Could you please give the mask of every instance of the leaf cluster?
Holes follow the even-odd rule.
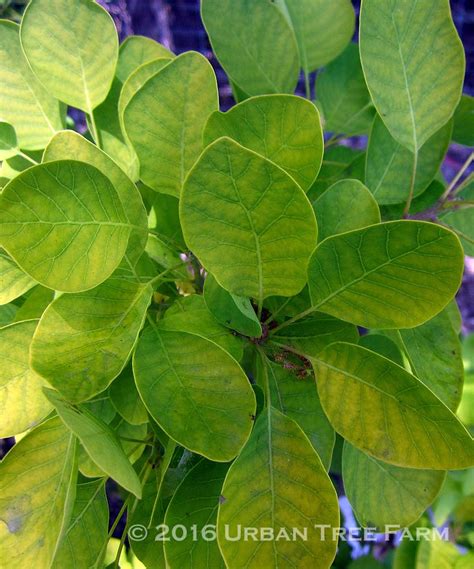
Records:
[[[336,483],[342,481],[360,524],[382,531],[387,524],[412,525],[436,498],[449,472],[474,466],[473,419],[467,391],[464,399],[459,315],[454,301],[473,242],[472,178],[460,181],[470,162],[448,186],[439,169],[451,140],[472,146],[473,99],[461,94],[466,61],[446,0],[363,0],[359,44],[350,43],[356,21],[350,0],[202,0],[202,17],[215,54],[230,79],[238,105],[220,113],[216,77],[208,60],[196,51],[177,55],[147,37],[131,36],[120,45],[109,14],[93,0],[31,0],[20,24],[0,20],[0,226],[1,322],[0,437],[17,437],[17,442],[0,465],[0,545],[10,568],[104,567],[111,554],[108,544],[121,516],[109,528],[105,484],[110,478],[120,487],[128,520],[113,563],[126,565],[124,545],[128,534],[132,554],[148,568],[331,567],[338,541],[322,538],[320,527],[340,525]],[[308,531],[307,540],[230,540],[242,528]],[[65,117],[68,106],[85,112],[89,130],[79,135]],[[367,148],[356,152],[340,141],[368,134]],[[436,551],[419,549],[417,567],[432,567]],[[308,97],[293,95],[302,70]],[[170,527],[162,542],[157,527]],[[145,529],[145,539],[137,538],[136,527]]]

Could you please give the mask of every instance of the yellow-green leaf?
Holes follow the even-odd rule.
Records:
[[[8,304],[10,302],[21,296],[37,284],[34,280],[25,273],[6,255],[0,252],[0,280],[2,288],[0,291],[0,305]]]
[[[166,512],[164,523],[171,528],[178,526],[183,527],[184,539],[171,537],[169,541],[164,542],[164,548],[167,565],[170,569],[181,569],[185,567],[189,569],[225,569],[225,565],[215,537],[218,505],[222,487],[228,467],[225,463],[213,463],[203,460],[190,470],[177,489],[172,498]]]
[[[279,166],[295,179],[303,190],[307,191],[316,178],[321,166],[324,146],[321,122],[317,108],[310,101],[291,95],[267,95],[248,99],[234,107],[226,113],[216,112],[210,116],[204,131],[204,142],[206,146],[221,137],[229,137],[249,149],[263,156]]]
[[[118,194],[110,180],[96,168],[88,164],[71,160],[63,160],[34,166],[21,173],[5,187],[0,197],[0,243],[23,270],[38,282],[46,287],[65,292],[78,292],[93,288],[108,278],[118,266],[124,256],[133,227],[126,214]]]
[[[74,500],[77,472],[77,466],[75,458],[76,448],[76,440],[73,434],[64,426],[59,418],[55,417],[37,427],[24,438],[9,452],[0,465],[0,545],[2,552],[2,559],[8,561],[8,567],[12,569],[23,569],[27,567],[50,567],[62,534],[67,528]]]
[[[345,442],[343,453],[343,476],[345,492],[354,510],[358,520],[364,527],[376,528],[383,533],[386,526],[395,525],[402,527],[407,527],[414,523],[434,500],[438,494],[446,477],[446,473],[442,471],[402,468],[377,460]]]
[[[350,41],[355,29],[355,14],[350,0],[275,0],[276,4],[282,9],[294,31],[298,45],[301,68],[307,73],[325,65],[339,55]]]
[[[90,114],[106,97],[110,89],[114,75],[118,56],[118,40],[116,28],[108,12],[94,1],[90,0],[32,0],[25,11],[21,26],[21,43],[29,64],[41,82],[53,96],[69,105],[80,109]]]
[[[234,458],[248,439],[256,406],[254,395],[247,377],[236,361],[221,348],[207,339],[185,332],[173,332],[151,327],[145,330],[138,343],[133,360],[133,369],[138,390],[149,412],[162,429],[179,444],[212,460],[224,463]]]
[[[141,484],[136,473],[112,430],[103,422],[86,409],[75,407],[60,397],[58,393],[50,389],[43,390],[47,397],[55,407],[62,421],[78,438],[92,460],[108,475],[124,488],[134,494],[137,498],[141,498]]]
[[[416,221],[398,221],[378,224],[328,238],[318,246],[311,260],[309,270],[309,283],[313,309],[322,311],[344,320],[369,328],[408,328],[422,324],[440,312],[454,296],[460,286],[464,265],[463,251],[458,239],[452,232],[434,224]]]
[[[75,503],[69,524],[61,540],[52,565],[52,569],[62,569],[76,567],[92,567],[100,553],[102,548],[107,540],[109,512],[104,482],[101,480],[77,484]]]
[[[85,401],[105,389],[124,367],[134,346],[143,323],[152,294],[152,286],[136,283],[116,275],[98,287],[84,293],[61,295],[50,304],[44,313],[37,328],[31,347],[31,361],[33,369],[43,377],[67,399],[73,402]]]
[[[171,58],[175,55],[164,46],[150,38],[143,36],[133,35],[127,37],[120,46],[118,63],[117,64],[116,75],[120,81],[124,84],[131,74],[144,64],[148,63],[159,58]]]
[[[201,15],[214,52],[225,71],[236,85],[248,95],[252,96],[269,93],[292,93],[297,85],[299,70],[298,49],[295,36],[283,13],[274,3],[267,0],[201,0]]]
[[[12,124],[16,132],[19,147],[23,149],[35,150],[44,148],[53,134],[63,127],[62,112],[59,102],[48,93],[32,72],[25,58],[21,48],[18,25],[1,19],[0,24],[0,118]]]
[[[316,242],[317,228],[313,210],[302,189],[282,170],[270,161],[227,138],[222,138],[210,145],[201,156],[187,178],[181,198],[180,215],[185,239],[189,247],[223,287],[234,294],[258,299],[260,307],[264,298],[274,295],[289,296],[297,294],[305,285],[307,278],[307,265]]]
[[[321,109],[324,120],[325,130],[336,133],[348,135],[363,134],[369,131],[375,114],[375,110],[368,91],[360,62],[358,44],[350,43],[342,54],[317,75],[316,86],[317,103]]]
[[[52,407],[43,394],[42,389],[47,383],[31,369],[29,363],[29,350],[32,338],[37,325],[37,320],[30,320],[9,325],[0,329],[0,337],[2,349],[0,360],[0,437],[10,437],[21,433],[33,427],[51,411]]]
[[[131,232],[126,254],[129,261],[134,264],[143,252],[147,239],[147,214],[141,197],[137,188],[117,164],[104,152],[77,133],[70,131],[63,131],[54,136],[44,151],[43,162],[49,162],[59,160],[66,160],[72,156],[76,159],[91,165],[98,169],[101,173],[108,177],[119,196],[128,219],[135,226]]]
[[[370,455],[396,466],[424,469],[442,470],[467,468],[474,465],[474,441],[466,429],[449,408],[417,378],[389,360],[359,346],[337,342],[327,347],[312,361],[315,369],[317,386],[323,408],[335,430],[356,447]],[[358,401],[357,406],[340,405],[343,398],[349,401]]]
[[[125,109],[124,122],[126,133],[138,156],[140,163],[140,178],[150,187],[157,191],[179,197],[185,177],[202,150],[202,132],[209,115],[218,108],[218,95],[215,75],[208,61],[201,55],[195,52],[188,52],[174,59],[160,71],[150,78],[134,95]]]
[[[374,122],[370,134],[367,155],[365,182],[379,204],[398,204],[406,201],[410,192],[414,168],[416,168],[416,172],[413,190],[413,198],[423,193],[435,177],[445,156],[451,138],[452,122],[450,121],[428,139],[420,149],[417,155],[400,144],[394,139],[378,114]]]
[[[380,213],[377,203],[367,187],[358,180],[353,179],[341,180],[330,187],[313,202],[317,221],[320,241],[331,236],[376,224],[380,222]]]
[[[279,365],[269,361],[266,364],[268,372],[269,387],[271,396],[271,404],[279,411],[297,423],[310,441],[327,471],[330,467],[335,441],[335,433],[322,408],[312,373],[300,378],[297,370],[286,369],[283,362]]]
[[[363,0],[360,21],[360,49],[362,64],[368,87],[378,112],[393,137],[401,144],[415,154],[431,136],[436,132],[451,118],[460,100],[465,70],[464,50],[451,17],[449,0],[394,0],[382,2],[378,0]]]
[[[272,407],[267,407],[258,418],[250,440],[230,468],[225,480],[218,515],[218,541],[228,569],[273,567],[286,566],[289,558],[294,566],[326,569],[330,567],[336,553],[336,542],[327,535],[324,541],[324,530],[315,526],[327,525],[331,527],[339,527],[339,517],[337,496],[333,486],[318,456],[307,438],[295,422]],[[273,531],[274,538],[260,540],[244,539],[244,528],[254,528],[259,532],[268,527],[266,535]],[[307,533],[306,541],[300,536],[292,537],[294,529]]]

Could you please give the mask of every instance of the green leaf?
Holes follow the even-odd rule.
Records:
[[[118,102],[118,112],[120,122],[124,128],[124,119],[123,119],[126,107],[133,97],[143,86],[148,80],[164,68],[173,59],[170,57],[160,57],[158,58],[143,64],[135,69],[128,77],[121,88],[120,95]]]
[[[321,405],[312,374],[302,379],[298,377],[295,371],[291,371],[280,365],[267,360],[266,365],[268,372],[269,387],[271,396],[271,404],[282,413],[297,423],[308,438],[321,460],[326,470],[330,467],[335,441],[335,432],[323,411]]]
[[[357,343],[359,336],[356,327],[343,321],[322,313],[314,313],[309,316],[301,320],[295,322],[277,331],[272,336],[272,342],[276,343],[282,347],[286,345],[295,349],[298,353],[308,356],[315,356],[328,344],[338,341],[345,341]]]
[[[55,294],[53,290],[37,285],[32,291],[27,294],[27,298],[15,314],[15,321],[17,322],[34,319],[39,319],[49,304],[53,301]]]
[[[238,361],[242,360],[243,352],[243,344],[241,339],[230,333],[228,329],[222,326],[215,318],[208,308],[203,297],[198,295],[190,295],[184,298],[176,300],[171,308],[165,313],[165,317],[157,323],[159,329],[177,332],[188,332],[210,340],[222,348]]]
[[[188,280],[190,276],[185,265],[181,259],[179,251],[172,246],[168,245],[166,241],[161,239],[158,235],[150,234],[148,237],[146,248],[146,252],[150,258],[163,268],[170,270],[170,274],[167,276],[173,276],[182,280]]]
[[[378,0],[365,0],[362,4],[360,27],[360,49],[362,65],[369,90],[378,112],[393,137],[401,144],[414,153],[451,118],[460,100],[465,70],[464,50],[452,20],[448,1],[419,0],[415,3],[411,0],[398,0],[382,3]]]
[[[248,439],[252,425],[252,417],[255,413],[255,398],[249,382],[237,362],[216,344],[201,337],[184,332],[172,332],[150,327],[141,336],[134,355],[133,368],[138,390],[149,412],[162,429],[179,444],[214,461],[223,462],[233,459]]]
[[[331,236],[380,223],[380,213],[377,203],[366,186],[358,180],[350,179],[337,182],[329,188],[312,203],[316,214],[320,241]]]
[[[124,488],[134,494],[137,498],[141,499],[141,484],[135,471],[130,463],[113,431],[103,422],[83,407],[78,409],[63,399],[55,391],[45,388],[44,393],[55,407],[62,421],[78,438],[92,460],[108,475]]]
[[[122,370],[129,358],[143,324],[152,294],[152,289],[149,285],[136,283],[120,277],[115,276],[98,287],[81,294],[67,294],[59,296],[48,307],[42,317],[31,346],[31,361],[33,369],[43,377],[67,399],[72,402],[84,401],[103,391]]]
[[[259,338],[262,334],[262,329],[260,323],[249,299],[245,297],[237,296],[229,292],[219,285],[213,274],[208,274],[205,281],[204,290],[204,299],[209,310],[219,323],[245,336]]]
[[[94,123],[88,116],[87,123],[89,130],[98,145],[123,171],[131,180],[136,181],[139,179],[139,169],[138,158],[130,143],[123,134],[118,109],[119,99],[122,87],[121,82],[115,77],[113,81],[112,86],[105,100],[94,109]]]
[[[459,235],[466,255],[474,256],[474,207],[463,207],[463,200],[474,201],[474,183],[470,183],[467,187],[458,194],[460,201],[455,203],[459,203],[458,207],[454,207],[445,214],[440,216],[441,222],[453,230]]]
[[[468,146],[474,146],[474,97],[467,95],[462,95],[462,96],[454,115],[454,119],[453,140],[458,143]]]
[[[325,149],[324,157],[320,172],[315,182],[308,191],[308,198],[313,201],[332,185],[340,180],[347,179],[356,179],[364,183],[365,175],[365,153],[360,152],[344,146],[331,146]]]
[[[222,137],[228,137],[273,162],[284,170],[306,191],[313,183],[320,169],[324,147],[321,123],[317,108],[310,101],[291,95],[267,95],[248,99],[234,107],[226,113],[216,112],[210,116],[204,131],[204,142],[206,146]]]
[[[164,542],[164,548],[167,565],[170,569],[180,569],[184,566],[188,569],[202,569],[206,567],[214,569],[225,569],[225,565],[215,538],[215,530],[219,500],[222,487],[229,464],[213,463],[203,460],[193,468],[188,473],[174,494],[167,509],[164,522],[168,527],[173,528],[178,526],[183,528],[184,539],[177,533],[179,539],[174,539],[172,534],[169,540]]]
[[[339,517],[337,496],[333,486],[317,454],[305,435],[295,422],[272,407],[267,407],[258,418],[250,440],[230,468],[224,484],[218,516],[218,542],[228,568],[284,567],[289,559],[298,567],[317,567],[321,569],[329,568],[336,553],[336,542],[330,539],[322,540],[320,526],[326,524],[332,527],[339,527]],[[261,540],[244,539],[243,528],[270,528],[279,539]],[[297,536],[292,538],[294,529],[307,532],[307,541]],[[234,540],[241,531],[241,539]]]
[[[474,464],[474,443],[468,432],[446,405],[418,379],[396,364],[362,347],[340,342],[330,345],[312,361],[315,369],[317,386],[323,408],[335,430],[352,444],[372,456],[395,466],[439,470],[468,468]],[[342,397],[350,401],[358,401],[357,406],[341,406]]]
[[[413,374],[432,390],[454,413],[461,399],[464,375],[460,341],[457,331],[452,327],[447,308],[435,317],[419,327],[399,331],[398,336],[403,348],[409,359]]]
[[[62,110],[58,101],[47,92],[32,72],[25,58],[21,47],[19,33],[19,25],[1,19],[0,24],[0,115],[3,120],[9,122],[15,129],[20,148],[34,150],[44,148],[51,136],[63,127]]]
[[[179,200],[175,197],[168,194],[161,194],[153,191],[151,209],[148,220],[149,226],[163,240],[181,251],[185,251],[186,247],[182,233],[179,217]]]
[[[258,299],[259,307],[265,298],[272,295],[292,296],[298,293],[306,283],[307,263],[315,245],[317,232],[315,217],[310,204],[301,188],[282,170],[269,161],[227,138],[223,138],[210,145],[201,156],[187,178],[181,198],[180,215],[185,239],[189,247],[223,287],[234,294]]]
[[[2,348],[2,353],[0,359],[1,364],[0,393],[0,437],[10,437],[21,433],[33,427],[51,411],[52,407],[43,395],[42,389],[46,384],[43,379],[33,372],[28,362],[30,344],[38,321],[26,321],[9,325],[0,329],[0,337]]]
[[[132,229],[126,253],[127,258],[133,265],[145,249],[147,238],[147,221],[146,212],[140,195],[136,187],[120,168],[107,154],[78,134],[72,131],[63,131],[53,137],[44,152],[43,162],[49,162],[59,160],[66,160],[72,156],[76,159],[95,167],[103,174],[109,178],[117,193],[128,218],[132,224],[137,226]]]
[[[8,566],[12,569],[22,569],[26,567],[50,567],[62,534],[66,530],[74,500],[77,471],[77,467],[75,459],[76,439],[56,416],[37,427],[11,449],[0,465],[0,542],[3,559],[8,559]]]
[[[136,388],[131,368],[127,367],[112,383],[109,390],[109,396],[112,403],[119,414],[129,423],[133,425],[140,425],[147,422],[148,416],[146,409],[140,397]]]
[[[0,243],[23,270],[38,282],[46,287],[66,292],[78,292],[93,288],[107,279],[118,266],[124,256],[133,226],[128,219],[117,192],[108,178],[93,166],[72,160],[63,160],[32,167],[15,178],[5,187],[0,197]]]
[[[417,154],[398,143],[392,136],[378,115],[374,122],[370,135],[367,153],[366,174],[366,183],[379,204],[397,204],[406,201],[410,192],[414,167],[416,171],[413,193],[414,198],[423,193],[436,176],[448,148],[451,137],[452,127],[451,120],[425,142]]]
[[[22,47],[31,67],[41,82],[53,96],[69,105],[80,109],[90,114],[106,97],[110,89],[114,75],[118,56],[118,38],[114,23],[108,12],[95,2],[90,0],[32,0],[25,11],[21,26],[21,39]]]
[[[376,334],[370,333],[370,334],[363,336],[359,339],[359,345],[381,355],[402,367],[406,367],[403,356],[397,345],[397,343],[386,336],[381,334]]]
[[[63,569],[67,567],[92,567],[100,553],[103,546],[107,540],[109,512],[104,482],[100,480],[78,484],[76,492],[76,500],[73,508],[70,522],[61,540],[52,565],[52,569]]]
[[[300,64],[306,74],[327,64],[339,55],[350,41],[355,29],[355,15],[350,0],[274,0],[287,18],[295,34],[299,51]]]
[[[417,520],[434,500],[439,492],[445,479],[446,473],[441,471],[421,470],[402,468],[379,461],[357,449],[346,442],[344,446],[343,457],[343,475],[345,492],[354,510],[358,520],[364,527],[376,528],[383,533],[388,525],[398,525],[402,527],[408,527]]]
[[[365,81],[360,61],[359,50],[357,44],[350,43],[342,54],[317,75],[316,85],[317,102],[321,108],[324,119],[325,130],[340,134],[351,135],[368,133],[372,124],[375,112]]]
[[[133,35],[127,37],[120,46],[116,74],[119,80],[124,84],[131,75],[141,66],[159,58],[170,58],[175,57],[173,53],[165,47],[152,39],[144,36]]]
[[[6,305],[0,305],[0,328],[1,328],[13,322],[17,311],[17,306],[13,304]]]
[[[14,156],[19,152],[18,144],[15,130],[13,126],[8,122],[0,121],[0,161],[5,160]]]
[[[250,96],[272,93],[292,93],[297,85],[299,72],[299,64],[298,49],[295,36],[283,13],[275,4],[266,0],[201,0],[201,15],[213,49],[220,63],[232,81],[242,90]]]
[[[150,187],[157,191],[179,197],[185,177],[202,150],[202,132],[208,117],[218,106],[218,95],[215,75],[208,61],[201,55],[195,52],[188,52],[176,58],[147,81],[132,98],[125,109],[124,122],[126,133],[138,156],[140,163],[140,178]]]
[[[0,304],[2,305],[7,304],[21,296],[36,285],[37,283],[21,270],[8,256],[3,254],[0,251],[0,280],[2,284],[2,288],[0,291]]]
[[[418,548],[416,563],[416,569],[452,569],[453,567],[457,567],[457,563],[462,557],[460,553],[454,544],[440,539],[431,539],[429,540],[422,540]]]
[[[309,283],[313,310],[319,310],[353,323],[369,328],[407,328],[419,325],[428,320],[441,311],[454,296],[460,286],[464,262],[463,252],[458,239],[453,233],[437,225],[416,221],[399,221],[380,224],[328,238],[318,246],[311,260],[309,268]]]

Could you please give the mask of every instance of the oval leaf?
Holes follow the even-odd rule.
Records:
[[[331,236],[376,224],[380,222],[380,213],[377,203],[367,187],[358,180],[349,179],[337,182],[326,190],[313,204],[315,210],[318,227],[320,241]]]
[[[65,160],[32,167],[14,178],[4,189],[0,197],[0,242],[22,269],[38,282],[46,287],[65,292],[79,292],[95,287],[109,277],[119,264],[124,256],[132,228],[117,193],[109,179],[93,166],[80,162]]]
[[[33,371],[29,364],[29,350],[33,335],[37,325],[37,320],[32,320],[9,325],[0,329],[0,337],[2,348],[0,359],[1,376],[0,381],[0,437],[10,437],[21,433],[31,428],[47,415],[51,411],[52,407],[43,394],[42,389],[47,383]]]
[[[298,45],[301,66],[306,73],[313,71],[327,64],[340,54],[351,39],[355,26],[355,15],[350,0],[275,0],[276,4],[282,9],[294,31]]]
[[[141,197],[137,188],[122,170],[106,153],[77,133],[70,131],[62,131],[53,137],[46,148],[43,155],[43,162],[49,162],[59,160],[65,160],[72,156],[79,160],[95,167],[111,181],[121,201],[129,221],[137,227],[132,229],[126,253],[128,260],[134,265],[144,250],[147,239],[147,214]]]
[[[371,191],[379,204],[398,204],[406,201],[410,192],[414,167],[416,167],[416,173],[413,191],[413,196],[416,197],[423,193],[435,177],[447,151],[451,137],[452,125],[451,120],[431,137],[420,149],[417,155],[400,144],[394,139],[378,114],[371,130],[367,152],[366,173],[365,179],[367,186]]]
[[[375,111],[366,84],[360,61],[359,50],[357,44],[350,43],[342,54],[317,75],[316,86],[317,102],[321,108],[324,119],[325,130],[341,134],[350,135],[363,134],[368,132],[373,122]]]
[[[314,310],[320,310],[347,321],[369,328],[408,328],[422,324],[441,311],[454,296],[460,285],[464,264],[462,247],[454,234],[438,225],[416,221],[399,221],[380,224],[328,238],[318,246],[311,260],[309,271],[310,294]]]
[[[396,0],[382,3],[378,0],[364,0],[362,4],[360,27],[360,49],[362,64],[368,87],[377,110],[391,134],[397,141],[415,154],[431,136],[436,132],[451,118],[460,100],[464,78],[465,66],[464,50],[451,17],[448,0],[417,0]]]
[[[114,277],[94,289],[81,294],[61,295],[50,304],[41,318],[31,346],[31,361],[33,369],[43,377],[65,397],[72,402],[80,402],[88,399],[104,390],[121,371],[126,364],[144,321],[153,290],[149,285],[135,283],[118,277]]]
[[[271,93],[292,93],[297,85],[299,71],[298,50],[294,34],[281,11],[274,3],[264,0],[201,0],[201,15],[214,52],[225,71],[236,85],[250,96]]]
[[[251,98],[237,105],[226,113],[216,112],[210,116],[204,131],[205,146],[222,137],[228,137],[275,163],[292,176],[305,191],[312,185],[320,169],[324,147],[322,128],[318,110],[310,101],[291,95],[269,95]]]
[[[133,360],[133,369],[138,390],[149,412],[164,431],[181,445],[214,461],[229,461],[237,455],[249,436],[256,404],[252,389],[243,371],[234,359],[213,342],[189,333],[165,331],[152,327],[145,330],[138,343]]]
[[[105,9],[92,0],[32,0],[25,11],[21,26],[21,41],[24,52],[33,71],[51,94],[68,105],[78,108],[90,114],[106,97],[110,89],[114,75],[118,56],[118,39],[116,29],[112,19]]]
[[[232,465],[225,480],[218,516],[218,539],[220,548],[229,569],[246,568],[278,567],[289,559],[298,567],[316,567],[323,569],[330,567],[336,553],[336,541],[321,538],[322,531],[319,526],[339,527],[339,516],[337,496],[332,484],[311,444],[296,423],[272,407],[267,407],[258,418],[252,436],[240,455]],[[275,538],[268,540],[244,539],[243,528],[267,528],[273,531]],[[307,532],[307,540],[298,537],[292,538],[294,529]],[[282,532],[290,537],[276,539]],[[240,530],[241,538],[236,540]]]
[[[375,528],[379,531],[384,532],[386,527],[392,525],[407,527],[416,522],[434,500],[440,491],[446,476],[444,471],[420,470],[398,467],[377,460],[345,442],[342,461],[343,471],[344,489],[359,521],[363,527]]]
[[[171,569],[202,569],[206,567],[214,569],[225,569],[225,565],[215,538],[215,530],[217,518],[217,511],[222,487],[229,464],[215,463],[203,460],[190,470],[174,494],[167,509],[164,523],[169,527],[181,526],[186,528],[186,538],[176,540],[172,538],[164,543],[164,547],[167,565]]]
[[[62,115],[59,102],[50,95],[36,77],[31,70],[21,48],[18,25],[1,19],[0,24],[0,115],[2,119],[9,122],[15,129],[18,140],[18,144],[22,149],[35,150],[44,148],[48,141],[54,133],[62,128]]]
[[[116,75],[120,82],[124,84],[131,75],[141,66],[159,58],[173,58],[174,54],[164,46],[152,39],[148,37],[137,35],[131,35],[126,38],[120,46],[119,51],[119,57],[116,71]]]
[[[474,465],[474,440],[450,409],[418,379],[402,368],[383,357],[361,347],[339,342],[330,345],[312,361],[315,369],[317,386],[323,408],[336,431],[353,445],[374,457],[397,466],[424,469],[442,470],[467,468]],[[357,406],[341,406],[342,397],[358,402]]]
[[[218,106],[218,95],[215,75],[208,61],[201,55],[195,52],[188,52],[176,58],[147,81],[131,99],[124,112],[124,124],[126,133],[138,156],[140,163],[140,177],[151,189],[179,197],[185,176],[202,150],[202,132],[208,117]]]
[[[260,307],[264,298],[273,295],[290,296],[298,293],[306,283],[307,264],[316,241],[317,228],[313,211],[303,191],[285,172],[261,156],[228,139],[223,137],[208,147],[190,173],[183,189],[180,206],[180,214],[185,240],[190,248],[224,288],[237,295],[258,299]]]
[[[0,465],[0,544],[3,558],[8,560],[8,566],[13,569],[22,569],[26,567],[50,567],[61,537],[69,522],[69,514],[73,505],[77,473],[77,467],[75,459],[76,447],[76,439],[70,431],[66,429],[59,418],[55,417],[38,426],[17,444],[10,451]]]

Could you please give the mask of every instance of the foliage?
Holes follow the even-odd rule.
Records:
[[[17,443],[0,464],[0,543],[10,568],[145,566],[151,568],[330,567],[337,553],[337,539],[323,539],[319,526],[338,527],[337,464],[341,460],[345,491],[362,526],[412,525],[435,500],[451,470],[433,513],[441,524],[453,509],[458,525],[466,520],[473,502],[461,499],[468,483],[465,469],[474,465],[471,362],[464,394],[459,319],[453,299],[462,281],[464,254],[473,251],[472,178],[461,181],[470,161],[448,186],[438,170],[451,140],[472,145],[472,98],[461,96],[465,57],[445,0],[363,0],[359,45],[350,43],[356,17],[348,0],[202,0],[202,17],[215,52],[240,102],[228,112],[219,112],[215,72],[203,55],[191,52],[176,56],[152,40],[134,35],[120,46],[110,16],[93,0],[31,0],[20,25],[0,20],[0,240],[2,373],[0,383],[0,437],[17,436]],[[452,544],[420,544],[415,569],[431,568],[436,559],[465,564]],[[117,483],[125,504],[107,536],[106,480]],[[84,135],[66,129],[66,106],[78,108],[87,114],[88,130]],[[355,151],[337,144],[348,136],[370,134],[367,150]],[[307,99],[293,95],[301,69],[306,79]],[[110,540],[124,511],[128,518],[120,542]],[[309,539],[268,539],[306,529]],[[246,527],[267,539],[234,539]],[[378,566],[378,562],[361,559],[354,566]],[[316,101],[309,100],[316,69]],[[397,555],[415,555],[404,546]]]

